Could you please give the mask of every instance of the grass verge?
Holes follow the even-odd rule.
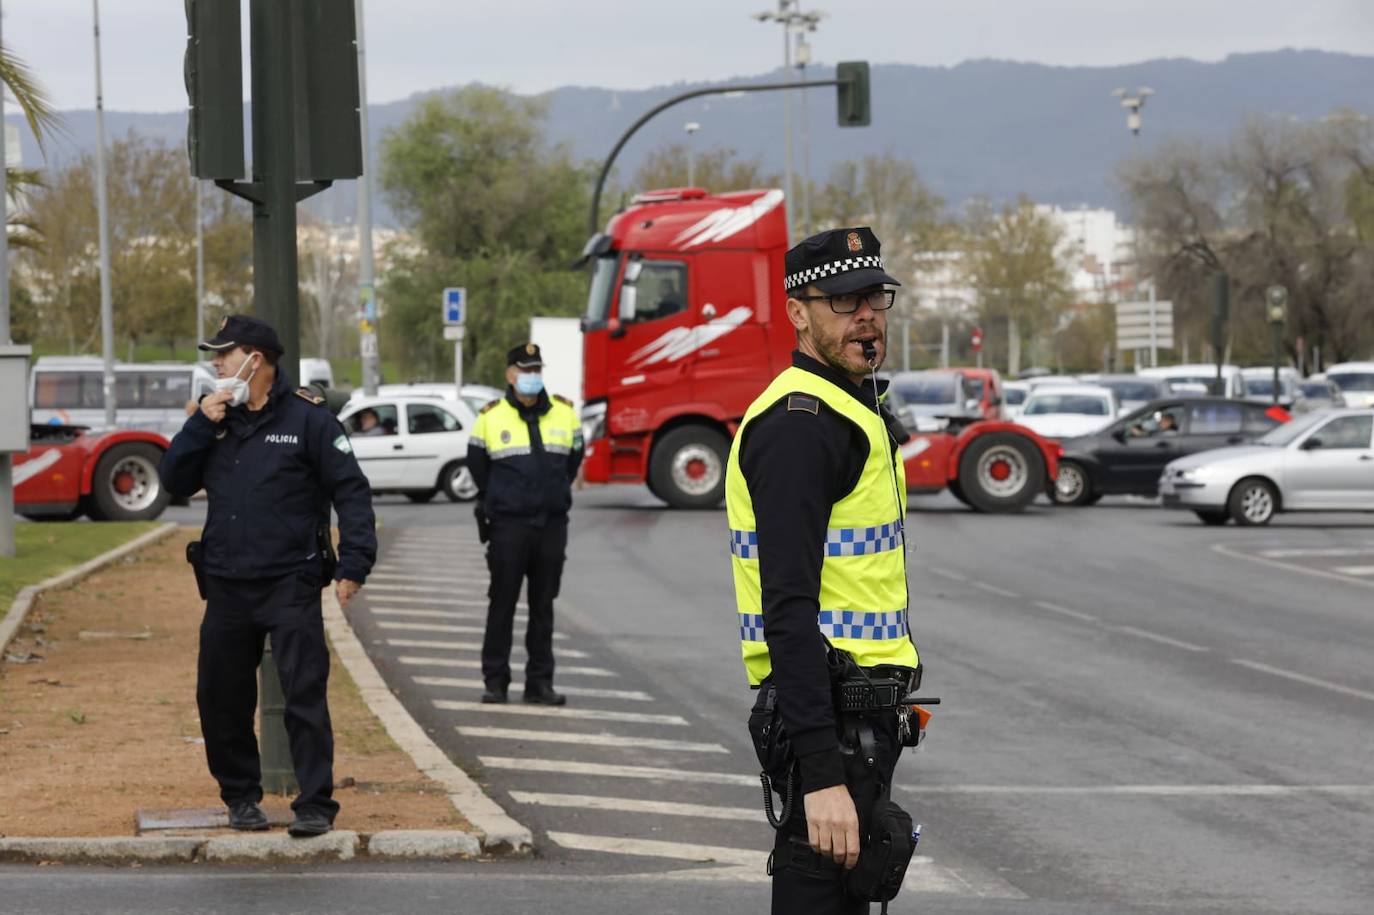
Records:
[[[49,523],[21,523],[16,523],[16,557],[0,559],[0,616],[4,613],[22,588],[39,582],[90,560],[157,527],[159,522]]]

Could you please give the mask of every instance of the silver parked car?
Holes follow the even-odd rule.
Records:
[[[1304,414],[1259,438],[1253,445],[1205,451],[1168,463],[1160,479],[1159,488],[1165,507],[1191,509],[1205,524],[1220,525],[1233,518],[1240,525],[1266,525],[1280,511],[1374,511],[1374,409],[1339,409]]]

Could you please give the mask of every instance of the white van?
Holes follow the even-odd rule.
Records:
[[[331,365],[328,359],[320,358],[304,358],[299,359],[299,368],[298,385],[307,386],[313,384],[321,384],[327,388],[334,388],[334,379]]]
[[[180,430],[186,419],[186,404],[214,389],[215,375],[201,363],[119,363],[115,365],[116,387],[116,427],[152,431],[170,437]],[[30,374],[29,401],[32,424],[88,426],[95,429],[104,429],[103,360],[98,357],[60,357],[45,356],[37,359]]]
[[[1329,366],[1325,373],[1327,380],[1334,382],[1341,390],[1346,405],[1350,407],[1374,407],[1374,362],[1350,362]]]
[[[1172,386],[1176,384],[1203,385],[1210,391],[1217,378],[1217,365],[1209,363],[1143,368],[1137,370],[1137,374],[1144,377],[1165,379]],[[1245,390],[1242,372],[1238,366],[1226,364],[1221,366],[1221,378],[1223,385],[1222,396],[1230,398],[1243,398]]]

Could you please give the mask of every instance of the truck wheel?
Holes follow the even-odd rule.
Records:
[[[1243,480],[1234,487],[1228,499],[1228,512],[1239,526],[1266,526],[1278,510],[1278,497],[1273,485],[1261,478],[1249,478]]]
[[[149,443],[131,442],[113,446],[100,457],[93,476],[89,513],[93,520],[126,521],[151,520],[161,515],[170,500],[170,494],[161,484],[157,469],[163,450]]]
[[[966,505],[969,505],[968,498],[964,493],[960,482],[957,478],[948,482],[948,490],[957,500]]]
[[[659,440],[653,450],[649,471],[651,490],[672,507],[688,509],[714,508],[724,497],[726,464],[729,446],[726,438],[715,430],[701,426],[685,426],[670,431]]]
[[[960,459],[959,476],[963,492],[970,506],[979,511],[991,513],[1019,512],[1032,502],[1043,487],[1044,468],[1043,459],[1032,442],[1017,434],[997,432],[981,436],[971,444]]]
[[[1050,498],[1057,505],[1078,507],[1091,504],[1094,500],[1091,479],[1085,467],[1077,462],[1069,460],[1060,460],[1058,467],[1058,474],[1054,483],[1049,489]]]
[[[478,488],[469,469],[461,462],[455,462],[446,466],[440,474],[439,487],[450,502],[470,502],[478,497]]]

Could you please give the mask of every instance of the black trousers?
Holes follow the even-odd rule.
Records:
[[[284,721],[300,793],[291,806],[295,811],[313,810],[333,819],[340,807],[333,799],[333,737],[326,693],[330,662],[323,628],[319,571],[314,569],[267,580],[238,580],[206,575],[207,607],[200,631],[197,698],[208,763],[225,804],[262,799],[260,754],[254,731],[254,716],[258,698],[257,670],[262,657],[265,637],[269,636],[285,699]]]
[[[852,899],[846,894],[843,881],[844,869],[830,858],[818,854],[810,848],[803,796],[799,787],[793,810],[783,828],[776,831],[772,863],[772,914],[777,915],[863,915],[870,912],[870,904]],[[842,739],[846,787],[854,800],[860,823],[860,837],[867,834],[872,809],[879,798],[889,795],[896,763],[902,749],[897,740],[895,713],[867,718],[875,738],[877,764],[871,768],[865,764],[856,742]]]
[[[482,674],[487,685],[506,689],[511,681],[510,655],[516,606],[524,583],[528,580],[528,622],[525,641],[527,652],[525,675],[526,688],[552,685],[555,667],[552,644],[554,616],[553,604],[559,593],[567,539],[567,518],[551,519],[542,527],[512,521],[492,520],[486,556],[490,575],[489,607],[482,653]]]

